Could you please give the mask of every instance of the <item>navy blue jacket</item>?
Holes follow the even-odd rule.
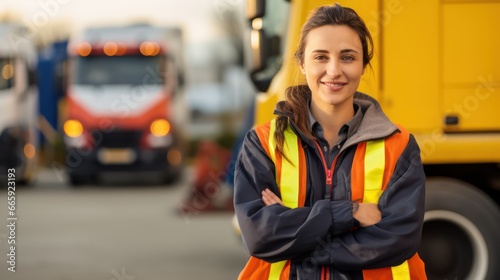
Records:
[[[352,230],[356,223],[352,213],[350,175],[354,154],[357,144],[368,140],[385,138],[399,132],[398,128],[387,118],[376,101],[367,95],[356,93],[355,101],[363,112],[363,118],[356,132],[344,144],[338,156],[335,168],[331,200],[325,199],[325,173],[320,156],[315,144],[298,133],[292,121],[291,126],[302,141],[307,163],[307,190],[305,207],[292,209],[276,204],[266,207],[261,198],[261,192],[267,188],[278,194],[278,188],[275,177],[275,166],[261,145],[255,130],[249,131],[244,141],[236,164],[234,205],[246,249],[252,256],[271,262],[291,259],[292,263],[290,279],[319,279],[320,267],[324,265],[330,266],[333,273],[332,279],[362,279],[361,270],[384,267],[396,266],[413,256],[419,248],[424,214],[425,179],[418,146],[412,135],[409,140],[404,151],[401,155],[386,189],[379,200],[378,205],[382,213],[382,220],[375,225]]]

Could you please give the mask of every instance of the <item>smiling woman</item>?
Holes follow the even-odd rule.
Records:
[[[275,112],[278,116],[272,121],[255,127],[246,136],[236,165],[234,205],[245,246],[252,256],[238,279],[426,279],[423,262],[416,252],[420,243],[424,212],[424,192],[425,178],[417,144],[413,136],[389,120],[376,100],[357,91],[362,76],[372,57],[372,39],[363,21],[354,10],[336,5],[321,7],[314,11],[303,27],[299,46],[295,56],[306,79],[306,84],[288,87],[285,101],[278,102]]]
[[[340,25],[325,25],[311,30],[307,39],[307,43],[301,65],[301,70],[305,77],[311,91],[311,112],[318,122],[327,125],[324,130],[324,135],[330,146],[332,146],[338,141],[338,136],[337,132],[343,124],[347,122],[354,116],[353,97],[360,83],[361,76],[364,72],[362,43],[357,33],[349,27]],[[335,118],[335,122],[329,122],[330,117],[327,112],[334,112],[341,117]]]

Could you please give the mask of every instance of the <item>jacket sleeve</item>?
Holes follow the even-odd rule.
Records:
[[[413,256],[417,251],[420,245],[423,220],[425,209],[425,176],[420,157],[420,151],[415,140],[412,135],[408,144],[398,161],[394,172],[385,190],[379,200],[378,205],[382,213],[382,220],[375,225],[358,229],[336,237],[323,239],[318,247],[306,255],[301,261],[310,265],[331,265],[338,269],[357,270],[396,266]]]
[[[313,250],[319,245],[321,240],[325,238],[331,231],[333,225],[332,216],[332,210],[335,204],[344,204],[350,208],[350,202],[338,202],[323,200],[318,201],[311,207],[303,207],[292,209],[276,204],[267,206],[263,203],[261,193],[267,187],[279,196],[275,175],[275,166],[261,145],[256,133],[253,129],[247,134],[239,154],[235,171],[235,187],[234,202],[235,210],[242,234],[245,248],[251,255],[269,262],[274,262],[293,258]]]

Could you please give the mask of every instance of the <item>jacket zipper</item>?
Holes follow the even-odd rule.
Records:
[[[326,177],[326,182],[325,199],[331,200],[331,196],[333,184],[333,178],[334,170],[340,151],[334,159],[332,166],[328,168],[326,160],[321,148],[319,144],[315,141],[314,143],[315,143],[321,157],[321,160],[325,171]],[[329,266],[322,266],[321,271],[321,280],[328,280],[330,277],[330,270]]]
[[[323,166],[325,171],[326,177],[326,182],[325,199],[331,200],[331,196],[333,184],[333,181],[334,169],[336,165],[337,160],[340,154],[340,152],[336,155],[334,159],[331,167],[329,169],[325,158],[325,157],[320,145],[315,141],[314,142],[320,155]],[[328,266],[322,266],[321,271],[321,280],[328,280],[330,277],[330,267]]]
[[[333,182],[334,169],[336,165],[337,159],[340,153],[335,157],[331,167],[329,168],[328,169],[327,163],[321,148],[319,144],[315,141],[314,143],[315,143],[321,157],[322,163],[325,171],[326,177],[326,185],[325,198],[329,200],[331,199],[331,194],[332,190]]]

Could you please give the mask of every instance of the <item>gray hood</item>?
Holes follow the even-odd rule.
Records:
[[[355,133],[348,139],[344,145],[344,148],[357,143],[369,140],[386,138],[399,130],[397,126],[389,120],[390,119],[386,116],[377,100],[370,96],[360,92],[356,92],[354,96],[354,103],[360,106],[363,116],[360,125]]]

